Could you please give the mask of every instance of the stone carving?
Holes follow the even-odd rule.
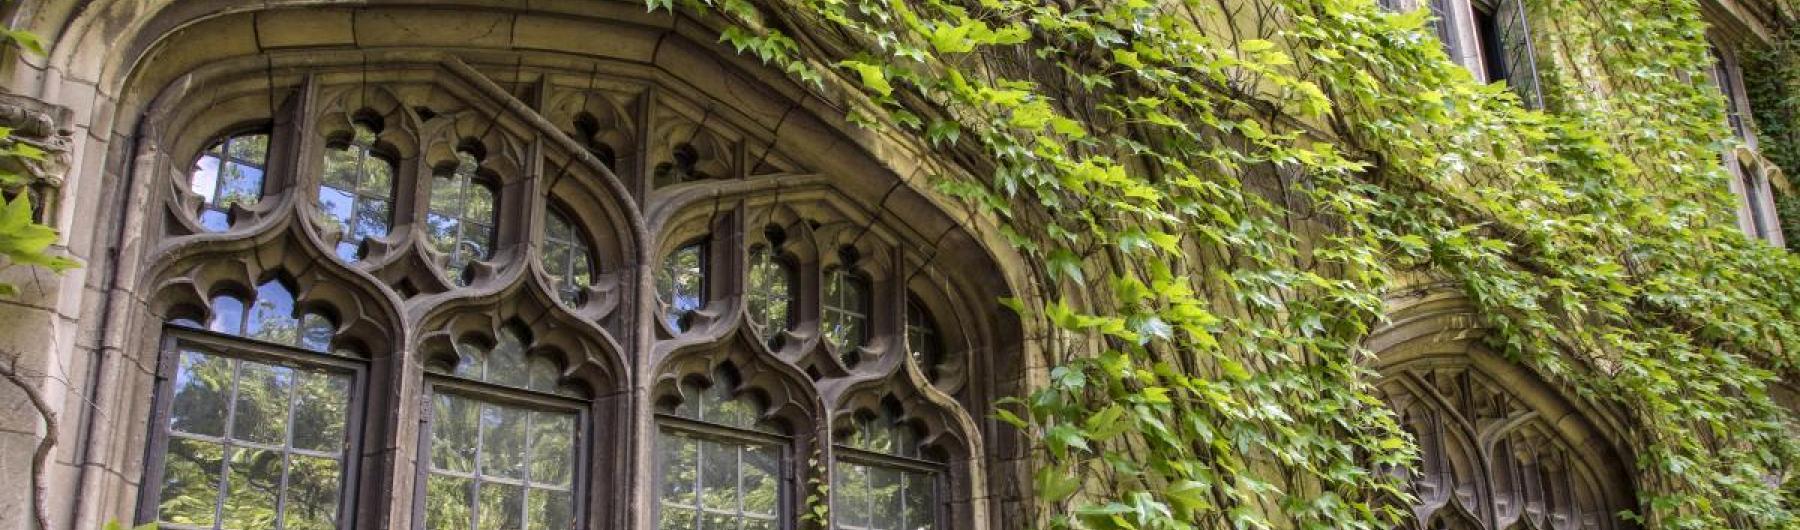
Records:
[[[13,183],[0,182],[0,191],[9,197],[22,191],[30,196],[33,207],[33,219],[41,223],[54,214],[59,193],[72,160],[73,131],[67,128],[73,114],[70,109],[20,95],[0,93],[0,126],[11,129],[11,140],[30,147],[41,153],[39,157],[0,159],[0,172],[22,176],[24,181]]]

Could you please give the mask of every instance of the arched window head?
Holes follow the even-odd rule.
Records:
[[[229,135],[210,146],[198,157],[190,174],[190,189],[201,197],[203,202],[199,212],[199,222],[206,230],[218,232],[228,229],[233,220],[229,217],[229,209],[233,204],[247,206],[256,204],[262,196],[270,136],[265,132],[250,133]]]
[[[279,280],[272,279],[258,286],[255,298],[248,302],[230,294],[215,295],[210,302],[211,316],[205,327],[211,331],[320,352],[329,351],[336,326],[329,317],[316,312],[297,313],[295,298],[290,289]]]
[[[491,257],[496,213],[495,191],[479,177],[479,157],[466,148],[456,151],[456,166],[446,173],[441,173],[433,179],[427,220],[431,244],[439,252],[447,256],[443,272],[458,285],[466,285],[468,280],[466,270],[469,264]]]
[[[334,138],[328,145],[324,156],[320,187],[317,199],[323,223],[337,234],[336,255],[349,263],[361,258],[360,244],[364,239],[384,237],[390,232],[392,219],[393,165],[389,160],[374,152],[374,145],[381,127],[378,119],[358,119],[347,137]]]
[[[658,301],[661,306],[663,318],[668,326],[678,332],[686,331],[690,327],[693,313],[704,306],[706,284],[704,243],[696,242],[681,247],[667,255],[655,273]]]
[[[424,504],[427,529],[543,528],[573,528],[579,519],[577,495],[581,405],[567,402],[586,398],[579,390],[557,384],[561,372],[551,359],[525,353],[526,339],[520,330],[503,330],[490,348],[467,340],[457,344],[458,363],[446,370],[451,379],[467,379],[528,391],[502,400],[493,391],[465,390],[451,383],[434,386],[429,414],[430,445]],[[442,366],[432,368],[437,373],[446,372]]]
[[[782,333],[793,323],[793,307],[794,269],[787,261],[778,256],[772,246],[778,244],[779,238],[772,238],[770,243],[758,245],[750,249],[747,294],[747,310],[750,323],[772,348],[777,348],[782,339]]]
[[[898,415],[885,405],[880,413],[864,411],[855,414],[851,431],[839,436],[840,454],[834,467],[832,518],[834,528],[846,530],[924,530],[935,528],[939,519],[938,500],[939,479],[942,475],[941,464],[920,459],[918,433],[909,425],[898,421]]]
[[[860,349],[866,342],[868,332],[870,291],[867,279],[844,267],[838,267],[829,271],[826,278],[822,308],[822,332],[826,341],[835,347],[846,366],[855,366],[861,359]]]
[[[943,357],[942,337],[936,324],[923,304],[916,296],[909,296],[906,308],[906,337],[908,350],[914,362],[926,376],[928,380],[935,380],[937,376],[937,367]]]
[[[663,421],[658,434],[658,499],[656,528],[667,530],[695,530],[721,528],[740,530],[777,530],[782,528],[779,470],[781,464],[782,440],[773,427],[759,421],[764,410],[756,402],[734,394],[736,379],[725,369],[720,369],[707,387],[691,382],[683,385],[683,401],[674,409],[673,416],[687,421]]]
[[[575,306],[583,302],[587,287],[592,283],[594,269],[591,250],[582,231],[555,207],[546,210],[546,221],[544,239],[544,268],[556,283],[555,287],[560,300],[566,305]]]

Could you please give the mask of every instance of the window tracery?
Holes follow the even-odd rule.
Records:
[[[704,306],[706,286],[706,264],[704,244],[696,242],[685,245],[666,256],[656,272],[657,294],[666,326],[678,332],[685,331],[691,326],[691,315]]]
[[[783,338],[782,334],[792,325],[794,318],[792,303],[794,298],[795,272],[788,261],[777,255],[781,237],[776,232],[767,244],[762,244],[752,247],[749,258],[749,277],[747,289],[747,309],[752,327],[773,348],[778,348]]]
[[[878,411],[857,411],[850,429],[839,437],[841,455],[835,467],[833,500],[836,514],[835,528],[846,530],[927,530],[938,527],[938,484],[941,464],[921,455],[919,434],[912,425],[902,422],[889,403]]]
[[[457,149],[455,166],[433,178],[427,220],[430,242],[435,249],[446,257],[442,270],[445,275],[458,285],[467,285],[469,279],[466,269],[471,263],[490,257],[495,234],[496,204],[495,190],[479,174],[480,158],[468,149]]]
[[[1412,477],[1414,525],[1422,529],[1450,529],[1573,528],[1597,530],[1618,528],[1613,514],[1621,507],[1609,506],[1592,467],[1603,463],[1584,461],[1540,415],[1486,375],[1465,365],[1424,366],[1408,368],[1388,378],[1381,386],[1406,429],[1413,434],[1420,451],[1420,462]]]
[[[586,289],[592,281],[595,273],[591,258],[592,252],[584,234],[558,208],[548,208],[546,212],[546,225],[544,237],[545,256],[543,265],[556,283],[556,289],[563,303],[572,306],[582,303]]]
[[[783,492],[779,479],[785,438],[779,426],[764,420],[764,407],[737,391],[738,380],[729,365],[723,365],[712,373],[710,383],[691,380],[681,383],[682,395],[659,426],[657,528],[668,530],[681,529],[726,528],[745,530],[774,530],[782,528],[781,511]]]
[[[846,366],[854,367],[861,361],[861,348],[866,343],[870,318],[869,287],[866,279],[844,267],[837,267],[828,272],[822,305],[823,309],[823,333],[825,338],[837,351]]]

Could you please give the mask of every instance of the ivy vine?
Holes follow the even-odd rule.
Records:
[[[1051,332],[1043,348],[1053,369],[1033,393],[1008,400],[1000,418],[1028,431],[1044,456],[1034,484],[1051,529],[1388,528],[1405,515],[1403,480],[1379,469],[1411,463],[1416,449],[1375,394],[1363,339],[1382,316],[1384,295],[1397,273],[1423,270],[1453,280],[1476,308],[1491,347],[1589,399],[1627,414],[1641,501],[1628,515],[1650,528],[1796,528],[1798,426],[1768,395],[1771,382],[1799,377],[1800,265],[1793,256],[1739,234],[1719,152],[1731,145],[1696,2],[1528,0],[1547,108],[1529,110],[1501,85],[1482,85],[1446,57],[1429,28],[1427,11],[1386,12],[1370,0],[1115,0],[1097,3],[925,0],[683,0],[649,0],[650,9],[679,9],[717,24],[723,41],[828,94],[833,86],[855,88],[853,122],[905,132],[956,165],[931,176],[936,187],[996,221],[1042,281],[1035,292],[1002,302]]]

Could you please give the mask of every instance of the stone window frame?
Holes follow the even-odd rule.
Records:
[[[832,435],[835,457],[832,461],[833,484],[836,485],[837,466],[846,464],[929,476],[934,504],[929,518],[934,529],[945,529],[946,512],[941,501],[945,493],[950,490],[950,475],[945,456],[930,440],[930,428],[923,426],[917,418],[909,418],[898,402],[883,399],[875,402],[857,402],[845,417],[851,421]],[[910,448],[895,447],[900,454],[886,453],[853,446],[843,439],[855,433],[864,426],[863,417],[868,417],[873,422],[890,422],[885,428],[892,431],[909,430],[917,437]],[[837,513],[837,493],[842,489],[832,488],[833,513]],[[833,529],[860,528],[840,526],[835,519],[831,524]]]
[[[707,359],[703,367],[669,379],[673,385],[664,385],[654,402],[653,433],[659,447],[650,458],[653,469],[649,494],[651,505],[650,523],[659,528],[663,508],[662,487],[666,478],[660,449],[662,436],[688,437],[700,442],[711,441],[740,447],[753,446],[777,449],[774,477],[777,487],[774,529],[789,530],[801,526],[796,519],[803,509],[798,500],[800,490],[794,479],[798,474],[792,469],[808,444],[802,435],[807,416],[790,407],[777,407],[780,403],[794,399],[782,392],[783,387],[748,381],[738,371],[738,362],[755,362],[741,359]],[[748,402],[761,415],[752,420],[759,427],[732,426],[679,414],[676,410],[685,403],[701,400],[701,396],[687,396],[686,391],[691,388],[705,394],[728,382],[735,383],[734,387],[721,389],[732,396],[726,401]],[[696,487],[696,520],[706,515],[698,498],[702,488]],[[741,489],[738,513],[742,516]]]
[[[1477,80],[1490,83],[1504,80],[1527,108],[1543,108],[1543,98],[1539,70],[1529,17],[1521,0],[1382,0],[1379,4],[1384,10],[1399,11],[1414,9],[1429,9],[1435,17],[1430,26],[1451,60],[1470,70]],[[1503,42],[1504,34],[1509,27],[1518,32],[1519,40],[1514,43]],[[1505,49],[1513,45],[1520,46],[1519,51]],[[1502,49],[1493,49],[1496,44]]]

